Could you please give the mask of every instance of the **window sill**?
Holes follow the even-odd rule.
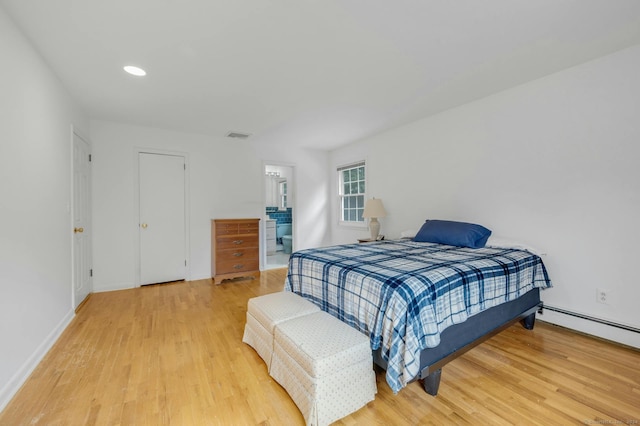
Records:
[[[346,222],[340,221],[338,224],[339,227],[347,229],[352,229],[357,230],[368,229],[368,225],[366,223],[350,222]]]

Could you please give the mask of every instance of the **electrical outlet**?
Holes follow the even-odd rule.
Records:
[[[609,295],[609,291],[604,289],[598,289],[600,288],[596,289],[596,302],[604,304],[608,304]]]

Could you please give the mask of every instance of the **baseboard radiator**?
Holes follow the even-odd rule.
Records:
[[[590,321],[613,327],[636,333],[640,333],[640,329],[626,325],[617,323],[610,321],[578,313],[555,307],[545,304],[540,306],[538,312],[542,314],[544,310],[548,310],[571,316]]]

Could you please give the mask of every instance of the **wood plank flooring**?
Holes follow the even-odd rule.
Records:
[[[151,286],[129,290],[93,294],[49,353],[0,416],[1,425],[304,425],[304,419],[284,390],[270,378],[264,363],[254,350],[241,342],[244,326],[247,300],[251,297],[282,290],[286,270],[276,269],[263,272],[260,279],[227,281],[217,287],[209,280]],[[342,425],[416,425],[420,424],[491,425],[637,424],[640,420],[640,351],[586,336],[538,321],[532,332],[516,324],[444,367],[438,397],[431,397],[416,381],[394,396],[385,381],[383,372],[377,372],[378,393],[374,402],[336,423]]]

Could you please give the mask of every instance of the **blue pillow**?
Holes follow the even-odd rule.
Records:
[[[480,248],[484,247],[488,239],[491,234],[490,230],[480,225],[462,222],[435,220],[427,220],[412,241],[437,243],[461,247]]]

